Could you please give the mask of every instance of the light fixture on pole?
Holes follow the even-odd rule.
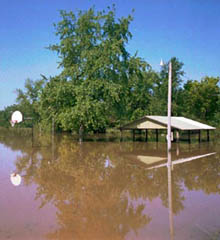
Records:
[[[164,63],[162,59],[161,58],[160,65],[162,68],[164,65]]]
[[[170,60],[169,64],[168,77],[168,102],[167,115],[168,119],[167,130],[167,144],[168,142],[167,147],[169,153],[171,150],[171,104],[172,88],[172,63]],[[162,59],[161,58],[160,65],[160,66],[164,66],[164,63]]]

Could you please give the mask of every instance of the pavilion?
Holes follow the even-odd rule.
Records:
[[[210,136],[209,131],[212,130],[216,129],[216,128],[184,117],[171,117],[171,124],[172,136],[173,140],[178,141],[180,140],[180,133],[183,132],[187,132],[188,137],[188,141],[191,142],[191,134],[198,134],[198,140],[200,143],[201,139],[201,131],[205,129],[207,136],[207,141],[211,140],[210,139]],[[132,130],[133,132],[133,140],[135,140],[135,136],[136,130],[140,131],[145,131],[145,141],[148,141],[148,131],[151,130],[155,131],[156,139],[157,143],[159,140],[159,130],[167,130],[168,118],[167,116],[145,116],[140,119],[136,120],[121,127],[118,129],[122,132],[121,133],[125,130]]]

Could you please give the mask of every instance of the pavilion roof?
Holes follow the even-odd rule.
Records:
[[[166,116],[149,116],[147,115],[140,119],[134,121],[125,125],[120,128],[121,130],[138,129],[166,129],[167,127],[168,121],[168,117]],[[182,130],[213,130],[216,128],[202,123],[183,117],[171,117],[171,127],[175,129]]]

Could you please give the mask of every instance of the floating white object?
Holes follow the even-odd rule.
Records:
[[[23,118],[22,113],[20,111],[16,111],[12,113],[11,120],[12,123],[18,123],[22,122]]]
[[[11,183],[15,186],[19,186],[21,183],[21,176],[19,174],[13,173],[11,175],[10,173],[10,177]]]

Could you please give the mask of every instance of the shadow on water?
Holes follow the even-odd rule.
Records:
[[[19,135],[1,134],[0,142],[14,151],[20,150],[21,154],[16,159],[15,163],[16,173],[20,174],[25,186],[36,186],[35,198],[41,201],[41,208],[52,203],[56,208],[56,216],[59,227],[53,231],[48,230],[47,239],[74,239],[98,239],[186,239],[184,234],[191,234],[198,227],[194,226],[193,230],[186,226],[184,233],[175,230],[175,219],[183,213],[188,206],[187,200],[189,192],[202,192],[206,196],[215,194],[220,198],[220,154],[219,146],[212,143],[180,144],[173,144],[172,153],[168,156],[166,144],[154,142],[148,143],[143,142],[97,141],[77,142],[72,135],[56,135],[53,140],[50,135],[36,138],[39,147],[31,148],[30,137]],[[218,152],[214,155],[206,156],[196,160],[174,165],[166,165],[168,157],[174,161],[206,154],[211,152]],[[158,210],[153,207],[160,200],[158,208],[161,212],[159,217],[154,213]],[[203,232],[198,231],[197,235],[207,239]],[[159,223],[161,218],[164,222],[165,229]],[[163,207],[169,209],[169,211],[163,211]],[[170,220],[170,227],[166,226]],[[165,167],[156,167],[162,164]]]

